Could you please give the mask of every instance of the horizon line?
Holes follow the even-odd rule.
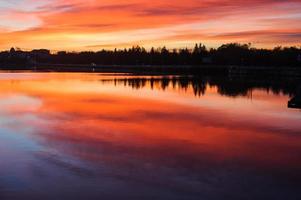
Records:
[[[165,48],[170,51],[175,50],[180,50],[184,49],[193,50],[195,47],[195,45],[200,45],[200,44],[205,46],[207,50],[213,49],[217,49],[223,46],[224,45],[234,44],[241,45],[248,45],[250,49],[257,49],[272,50],[278,48],[296,48],[301,49],[301,43],[298,45],[276,45],[269,47],[257,47],[252,45],[252,43],[247,43],[233,42],[223,43],[214,47],[212,47],[208,46],[201,42],[197,43],[194,43],[194,45],[185,46],[181,47],[169,47],[166,45],[144,47],[149,45],[139,45],[135,44],[124,47],[120,47],[102,48],[95,50],[90,49],[88,50],[76,50],[62,49],[40,48],[25,48],[14,46],[13,46],[9,48],[0,48],[0,52],[10,51],[13,47],[16,50],[18,50],[26,52],[37,50],[48,50],[52,53],[63,52],[71,53],[86,52],[90,52],[109,51],[113,51],[115,50],[120,51],[132,49],[136,47],[138,47],[147,50],[145,51],[150,51],[153,47],[156,51],[157,50],[164,48]],[[92,47],[95,47],[99,45],[96,45]]]

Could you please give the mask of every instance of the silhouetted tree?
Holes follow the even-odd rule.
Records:
[[[301,67],[301,48],[295,47],[277,47],[271,50],[265,49],[260,49],[252,48],[250,44],[243,44],[233,43],[225,44],[215,49],[213,48],[208,50],[204,44],[200,43],[195,45],[193,49],[184,48],[169,50],[167,47],[157,48],[152,47],[148,52],[144,47],[137,46],[127,49],[101,50],[96,52],[89,51],[77,52],[71,52],[61,51],[56,53],[52,53],[46,49],[42,49],[30,51],[22,51],[19,49],[11,48],[10,51],[4,51],[0,52],[0,64],[3,65],[11,64],[16,65],[23,65],[29,63],[34,60],[39,64],[82,64],[89,65],[92,63],[99,65],[197,65],[232,65],[255,66],[288,66]]]

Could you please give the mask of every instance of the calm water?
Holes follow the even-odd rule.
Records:
[[[287,108],[287,103],[294,91],[290,88],[263,84],[238,84],[217,79],[200,79],[177,77],[143,77],[119,75],[87,74],[0,73],[0,199],[162,199],[301,199],[301,110]]]

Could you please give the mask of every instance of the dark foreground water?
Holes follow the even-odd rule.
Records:
[[[301,110],[287,108],[288,101],[294,94],[295,88],[264,83],[242,83],[219,79],[171,77],[144,77],[117,75],[78,74],[0,73],[0,199],[163,199],[202,199],[206,200],[217,199],[301,199]]]

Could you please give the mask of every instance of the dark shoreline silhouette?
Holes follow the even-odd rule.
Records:
[[[129,49],[117,50],[103,50],[95,52],[90,51],[78,52],[70,52],[62,51],[55,53],[51,53],[50,50],[44,49],[25,51],[13,48],[9,51],[4,51],[0,52],[0,69],[15,70],[34,69],[44,71],[81,71],[136,72],[164,72],[168,73],[172,72],[180,74],[183,73],[196,73],[205,71],[209,71],[225,73],[234,68],[234,72],[241,68],[250,70],[251,69],[273,71],[280,69],[288,69],[293,70],[292,75],[296,71],[301,71],[301,48],[295,47],[279,47],[269,50],[252,48],[250,44],[245,44],[229,43],[221,46],[215,49],[209,49],[201,44],[196,44],[194,49],[178,49],[170,50],[165,47],[156,49],[152,48],[148,51],[142,47],[136,46]]]
[[[301,107],[297,88],[300,87],[301,71],[301,48],[295,47],[277,47],[271,50],[252,48],[250,44],[245,44],[230,43],[221,46],[215,49],[207,49],[203,44],[196,44],[193,50],[186,49],[179,49],[169,50],[165,47],[157,49],[153,48],[149,51],[142,47],[137,46],[129,49],[119,50],[103,50],[96,52],[67,52],[63,51],[51,54],[50,50],[44,49],[25,51],[13,48],[9,51],[0,52],[0,70],[29,70],[43,72],[94,72],[117,73],[125,73],[139,75],[177,75],[188,76],[193,75],[194,79],[188,78],[182,78],[178,80],[170,80],[163,77],[162,84],[163,88],[171,82],[180,82],[182,88],[188,86],[184,84],[191,84],[195,94],[199,96],[204,93],[206,84],[212,84],[212,81],[229,80],[218,86],[220,94],[232,96],[243,95],[247,95],[253,87],[262,87],[268,90],[272,89],[276,93],[282,91],[292,97],[292,101],[288,102],[288,107]],[[155,80],[129,79],[131,80],[118,80],[137,88],[141,87],[145,81],[157,81]],[[211,83],[204,79],[204,76],[217,77],[217,79],[211,78]],[[273,81],[272,86],[267,85]],[[232,80],[241,80],[236,82]]]

